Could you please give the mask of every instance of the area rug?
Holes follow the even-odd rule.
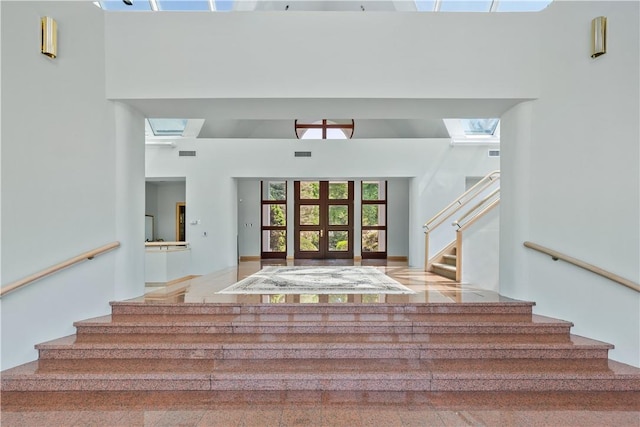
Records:
[[[218,292],[224,294],[414,294],[415,292],[396,281],[374,267],[331,266],[314,267],[310,266],[272,266],[264,268],[258,272]]]

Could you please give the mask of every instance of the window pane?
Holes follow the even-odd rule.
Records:
[[[386,196],[385,191],[385,181],[362,181],[362,200],[385,200]]]
[[[286,226],[286,204],[264,204],[263,207],[263,226]]]
[[[329,225],[348,225],[349,220],[348,215],[348,206],[344,205],[329,205]]]
[[[299,225],[319,225],[319,205],[300,205],[300,220]]]
[[[209,11],[210,9],[208,0],[158,0],[157,2],[159,10],[164,11]],[[134,4],[138,2],[139,1],[134,1]]]
[[[315,294],[301,294],[300,297],[300,303],[318,303],[319,301],[319,295]]]
[[[102,1],[100,2],[102,9],[112,11],[150,11],[151,7],[149,1],[134,1],[131,6],[127,5],[121,0],[111,0],[107,1]]]
[[[332,294],[328,295],[328,302],[331,303],[346,303],[348,302],[348,298],[347,294]]]
[[[262,237],[262,252],[286,252],[286,230],[263,230]]]
[[[215,3],[216,11],[229,11],[233,10],[234,2],[234,0],[216,0]]]
[[[434,11],[435,1],[436,0],[415,0],[416,6],[417,11],[423,11],[427,12]]]
[[[550,4],[552,0],[527,1],[525,0],[500,0],[497,7],[496,11],[501,12],[534,12],[542,10]]]
[[[489,12],[492,2],[491,0],[486,1],[484,0],[442,0],[440,8],[440,11],[445,12]]]
[[[299,251],[319,251],[319,231],[300,231],[300,246]]]
[[[348,231],[328,231],[329,243],[329,251],[349,251],[348,244]]]
[[[494,118],[490,118],[488,119],[460,119],[463,126],[464,132],[467,135],[493,135],[496,129],[500,119]]]
[[[367,204],[362,206],[362,226],[382,226],[386,225],[386,205],[371,205]]]
[[[268,301],[270,303],[286,303],[286,295],[282,294],[277,294],[279,295],[267,295]]]
[[[148,121],[150,125],[155,136],[181,136],[185,130],[188,120],[186,119],[151,119],[151,117]]]
[[[328,128],[326,132],[326,139],[347,139],[347,135],[346,135],[344,130],[335,128]]]
[[[385,231],[381,230],[362,230],[362,252],[386,252]]]
[[[263,181],[263,196],[264,200],[286,200],[286,181]]]
[[[348,191],[348,182],[329,182],[329,199],[348,199],[349,196]]]
[[[381,302],[380,299],[380,295],[378,294],[363,294],[362,297],[362,303],[376,303]]]
[[[307,200],[312,199],[314,200],[319,198],[319,181],[300,181],[300,199],[304,199]]]

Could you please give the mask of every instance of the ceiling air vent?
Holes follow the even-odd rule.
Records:
[[[188,156],[195,157],[196,155],[196,151],[179,151],[179,156]]]
[[[492,150],[488,150],[488,157],[500,157],[500,150],[498,149],[490,149]]]
[[[309,151],[298,151],[294,152],[294,157],[311,157],[312,153]]]

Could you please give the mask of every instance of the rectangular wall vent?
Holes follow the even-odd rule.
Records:
[[[311,157],[312,153],[309,151],[298,151],[294,152],[294,157]]]
[[[179,156],[196,156],[196,151],[179,151]]]
[[[488,150],[488,157],[500,157],[500,150],[498,149],[490,149],[492,150]]]

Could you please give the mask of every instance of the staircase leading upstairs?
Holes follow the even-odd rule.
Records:
[[[611,345],[570,334],[571,323],[532,314],[532,303],[507,300],[493,303],[301,304],[179,304],[123,302],[112,303],[112,315],[76,322],[77,334],[38,345],[39,360],[2,372],[2,391],[20,391],[235,390],[484,391],[507,390],[530,391],[570,390],[640,390],[640,370],[608,359]]]

